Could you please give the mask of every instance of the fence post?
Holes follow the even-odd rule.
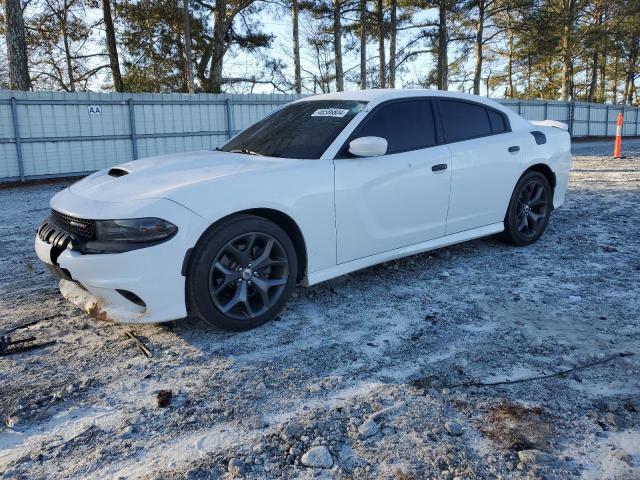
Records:
[[[591,103],[588,103],[587,114],[587,136],[590,136],[590,132],[591,116]]]
[[[609,106],[607,103],[606,107],[606,111],[605,116],[606,116],[605,121],[605,137],[608,136],[609,124]]]
[[[137,136],[136,131],[135,119],[134,104],[134,100],[131,96],[127,101],[129,113],[130,125],[130,131],[132,143],[132,147],[133,159],[138,160]]]
[[[226,113],[227,131],[227,136],[229,140],[233,135],[233,126],[232,107],[231,98],[227,97],[225,100]]]
[[[22,147],[20,137],[19,124],[18,119],[16,99],[15,97],[11,97],[11,107],[16,149],[17,158],[19,170],[20,181],[23,182],[25,181],[23,156]]]
[[[544,120],[547,120],[548,118],[548,101],[545,100],[544,103]]]

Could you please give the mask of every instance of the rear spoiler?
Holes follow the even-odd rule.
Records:
[[[530,123],[536,126],[555,127],[563,130],[568,131],[568,125],[562,122],[553,120],[542,120],[538,121],[530,121]]]

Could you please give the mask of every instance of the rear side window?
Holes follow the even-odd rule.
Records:
[[[494,133],[502,133],[507,131],[504,116],[498,112],[491,109],[487,109],[488,113],[492,131]]]
[[[385,138],[388,143],[387,154],[395,153],[429,147],[436,144],[434,117],[431,102],[427,100],[418,99],[412,100],[395,102],[383,105],[374,111],[370,116],[365,119],[363,124],[358,130],[354,138],[368,136],[376,136]]]
[[[486,107],[473,103],[450,100],[440,100],[440,113],[446,142],[454,142],[489,135],[493,132]]]

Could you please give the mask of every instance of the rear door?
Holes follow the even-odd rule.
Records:
[[[446,231],[447,235],[503,221],[509,200],[524,163],[524,147],[521,134],[512,133],[507,116],[497,110],[479,103],[455,99],[438,99],[438,105],[445,141],[452,153],[451,166],[452,175],[451,184],[451,192]]]
[[[448,147],[443,145],[438,146],[432,102],[424,97],[387,102],[375,108],[356,129],[350,139],[367,136],[377,136],[385,138],[388,143],[387,154],[379,157],[354,157],[347,153],[348,141],[335,160],[335,192],[337,239],[337,262],[342,263],[443,236],[445,231],[451,174],[449,169],[450,155]]]

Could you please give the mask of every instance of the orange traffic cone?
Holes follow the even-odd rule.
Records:
[[[617,119],[617,124],[615,141],[614,148],[614,159],[619,159],[623,158],[621,155],[622,128],[623,126],[623,114],[619,112]]]

